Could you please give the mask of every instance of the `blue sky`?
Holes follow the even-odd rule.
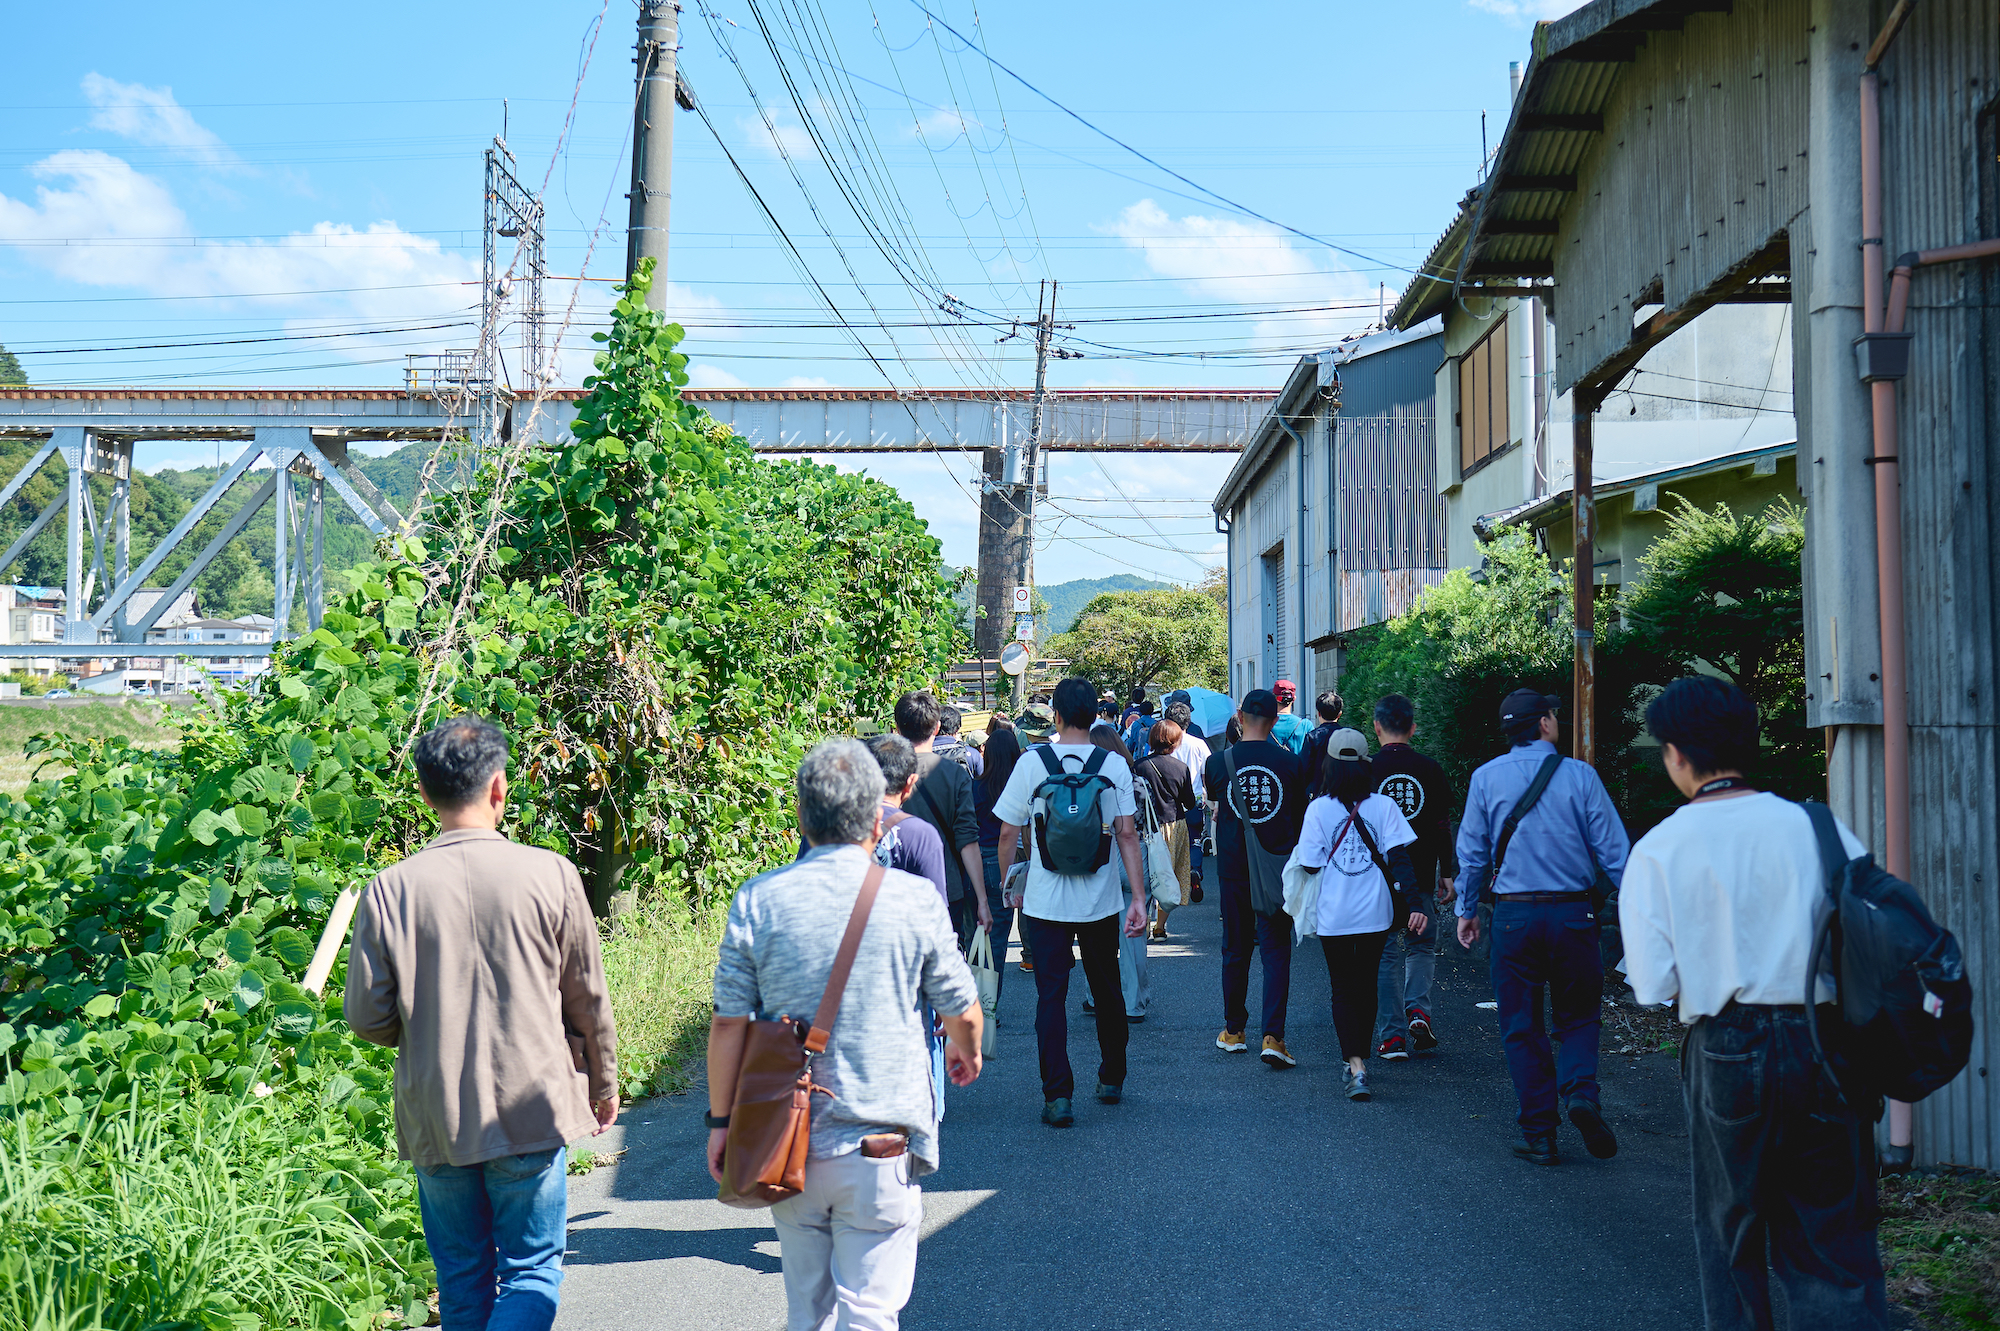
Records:
[[[995,344],[994,319],[1033,318],[1040,278],[1056,278],[1078,356],[1051,367],[1058,386],[1275,384],[1295,358],[1374,318],[1479,173],[1482,109],[1496,139],[1508,104],[1507,62],[1526,58],[1532,21],[1571,7],[1560,0],[1427,0],[1402,6],[1007,3],[976,13],[966,0],[890,0],[690,0],[682,16],[682,65],[716,129],[799,252],[792,259],[700,118],[677,113],[669,294],[702,385],[1028,386],[1033,356],[1021,340]],[[359,0],[336,9],[259,5],[32,7],[9,18],[13,61],[0,113],[0,335],[38,383],[395,384],[406,354],[469,345],[475,338],[482,150],[503,125],[528,187],[545,191],[552,273],[548,305],[565,332],[560,369],[574,383],[623,262],[634,4],[390,5]],[[1133,571],[1185,581],[1216,560],[1206,505],[1229,460],[1067,456],[1055,460],[1052,491],[1079,516],[1061,523],[1037,558],[1041,581]],[[900,456],[868,463],[909,495],[958,563],[972,558],[971,460]],[[894,231],[878,246],[843,197],[843,183]],[[1089,122],[1083,124],[990,64],[944,23]],[[940,288],[973,312],[956,328],[936,312]],[[1231,209],[1214,195],[1318,238],[1305,239]],[[1195,182],[1192,186],[1093,131],[1093,125]],[[840,310],[830,314],[796,263],[800,260]],[[161,444],[140,465],[187,460]]]

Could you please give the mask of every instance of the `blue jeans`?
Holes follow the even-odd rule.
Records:
[[[556,1315],[567,1224],[566,1150],[559,1147],[526,1155],[503,1156],[470,1166],[419,1166],[416,1171],[423,1229],[438,1274],[441,1323],[449,1331],[548,1331]]]
[[[1008,960],[1007,951],[1008,941],[1013,929],[1015,910],[1002,904],[1002,886],[999,873],[997,847],[984,847],[982,853],[989,908],[994,922],[989,935],[993,947],[995,964],[999,972],[999,983],[996,995],[996,1006],[1004,991],[1004,983]],[[1030,954],[1024,929],[1021,944],[1024,963],[1029,960]],[[970,933],[968,929],[967,940],[969,944]]]
[[[1248,1021],[1247,998],[1252,948],[1262,953],[1263,979],[1261,1033],[1282,1040],[1285,1033],[1293,943],[1293,921],[1282,911],[1261,915],[1252,908],[1249,882],[1221,877],[1217,882],[1219,910],[1223,925],[1222,980],[1225,1027],[1232,1033],[1245,1033]]]
[[[1201,875],[1204,863],[1204,853],[1202,848],[1205,809],[1198,803],[1186,813],[1190,842],[1190,869],[1192,874]],[[1200,778],[1197,774],[1197,785]]]
[[[1694,1236],[1707,1325],[1715,1331],[1759,1331],[1772,1325],[1769,1279],[1775,1273],[1790,1309],[1790,1324],[1834,1331],[1871,1331],[1888,1326],[1883,1272],[1878,1251],[1873,1133],[1843,1099],[1814,1054],[1804,1009],[1733,1004],[1694,1025],[1683,1048],[1683,1069],[1693,1182]]]
[[[1599,932],[1587,898],[1580,894],[1574,901],[1544,902],[1497,901],[1493,911],[1492,976],[1505,1054],[1520,1106],[1518,1121],[1524,1136],[1554,1133],[1560,1120],[1558,1096],[1599,1102],[1597,1074],[1603,977],[1599,952]],[[1553,1012],[1553,1030],[1544,1030],[1544,993]],[[1560,1049],[1552,1054],[1551,1033]]]
[[[1430,1006],[1429,994],[1435,970],[1438,929],[1441,912],[1433,908],[1423,934],[1412,934],[1405,930],[1393,932],[1383,951],[1378,971],[1377,1016],[1375,1039],[1377,1046],[1392,1036],[1407,1037],[1409,1018],[1419,1009],[1428,1017]]]

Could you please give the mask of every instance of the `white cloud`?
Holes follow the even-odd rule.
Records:
[[[774,156],[785,156],[798,161],[815,161],[820,156],[809,132],[795,121],[781,116],[768,125],[760,116],[743,116],[738,118],[738,129],[753,145]]]
[[[780,386],[791,389],[808,389],[827,388],[832,386],[831,381],[823,377],[809,376],[792,376],[785,379]]]
[[[687,370],[691,386],[698,388],[738,388],[746,386],[744,380],[728,371],[711,364],[692,359]]]
[[[960,135],[968,133],[968,121],[958,112],[940,108],[928,115],[919,117],[906,133],[910,136],[919,139],[932,149],[937,150],[947,147]]]
[[[1147,198],[1127,207],[1114,222],[1101,228],[1141,253],[1152,272],[1182,281],[1194,291],[1215,301],[1253,305],[1307,306],[1349,303],[1367,306],[1352,312],[1333,311],[1259,318],[1254,326],[1258,339],[1300,345],[1313,341],[1330,342],[1373,319],[1376,291],[1361,276],[1327,263],[1322,255],[1305,252],[1281,230],[1265,224],[1197,215],[1174,218]]]
[[[1557,19],[1580,8],[1579,0],[1467,0],[1472,7],[1518,22]]]
[[[94,72],[85,75],[80,88],[94,108],[88,124],[141,145],[177,150],[190,163],[216,169],[241,169],[237,155],[175,100],[171,88],[122,83]]]

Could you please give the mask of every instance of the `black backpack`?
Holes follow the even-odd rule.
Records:
[[[1815,934],[1804,997],[1815,1050],[1852,1105],[1867,1095],[1917,1102],[1950,1082],[1968,1064],[1974,1030],[1971,987],[1957,939],[1933,920],[1913,886],[1878,867],[1870,855],[1848,859],[1834,819],[1825,804],[1804,803],[1817,834],[1832,908]],[[1823,1035],[1815,1001],[1817,978],[1825,971],[1835,982],[1841,1021]]]

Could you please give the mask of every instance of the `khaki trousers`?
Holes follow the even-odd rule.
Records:
[[[788,1306],[787,1331],[894,1331],[912,1290],[922,1209],[921,1190],[910,1178],[911,1155],[870,1159],[855,1151],[825,1160],[808,1160],[803,1192],[770,1208],[779,1235]]]

